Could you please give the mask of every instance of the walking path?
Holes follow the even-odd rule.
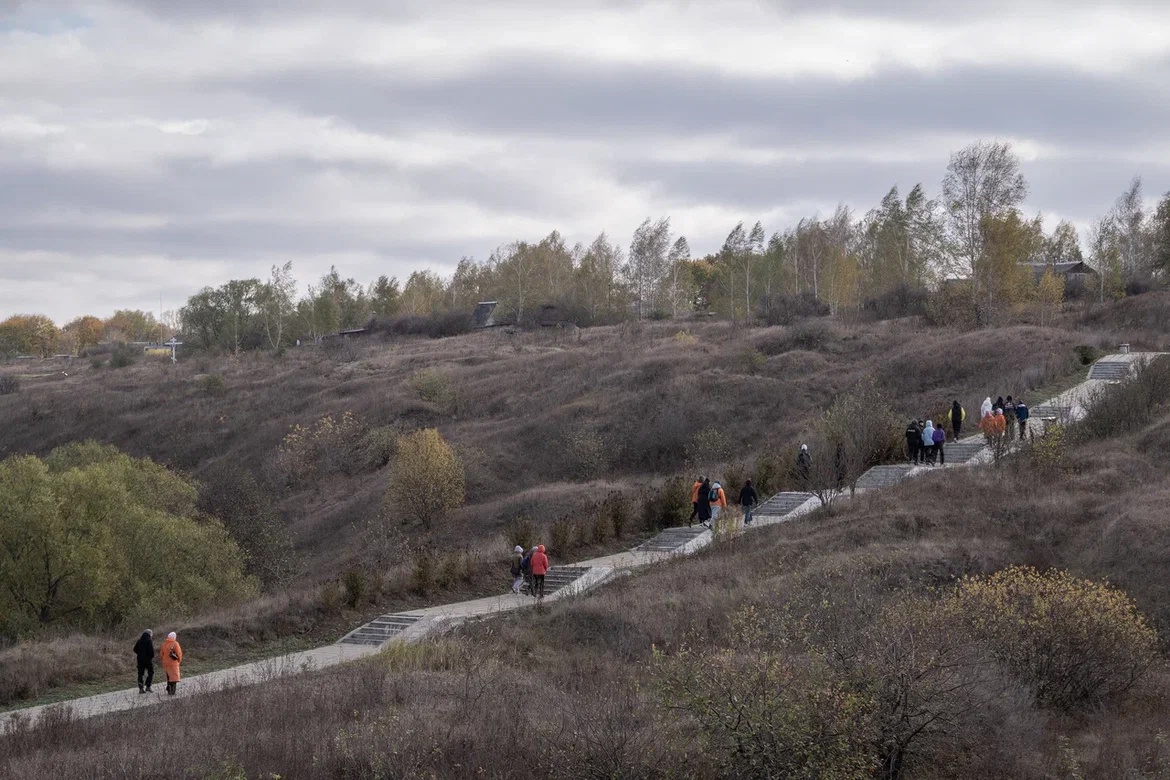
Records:
[[[375,654],[392,641],[410,642],[468,620],[484,618],[534,605],[533,598],[509,594],[385,615],[355,629],[335,644],[186,678],[179,684],[180,695],[172,698],[159,693],[139,694],[135,688],[0,714],[0,734],[20,722],[32,724],[52,708],[70,707],[75,717],[89,717],[184,699],[198,694],[264,682],[342,664]],[[713,542],[712,532],[701,526],[668,529],[632,550],[551,569],[546,580],[546,602],[554,602],[594,588],[625,572],[697,551]],[[1074,420],[1084,415],[1086,401],[1103,387],[1129,375],[1135,362],[1154,353],[1113,354],[1094,364],[1086,381],[1031,410],[1034,425],[1041,428],[1052,420]],[[821,501],[811,493],[785,492],[773,496],[754,510],[754,522],[744,530],[790,521],[815,510]],[[933,470],[931,466],[885,465],[868,470],[857,482],[857,492],[892,486]],[[946,445],[946,469],[990,461],[990,454],[980,435]]]

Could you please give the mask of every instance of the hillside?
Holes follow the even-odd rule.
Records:
[[[992,642],[963,640],[959,616],[941,624],[929,609],[963,582],[1017,565],[1061,569],[1123,588],[1164,637],[1169,623],[1165,502],[1170,495],[1170,417],[1163,369],[1143,393],[1111,396],[1065,444],[1027,449],[993,466],[950,470],[858,497],[823,513],[716,544],[693,559],[672,561],[553,607],[471,625],[433,643],[395,648],[372,660],[315,675],[176,703],[168,713],[170,740],[143,745],[137,735],[158,721],[154,711],[53,725],[53,734],[16,732],[0,744],[6,777],[70,776],[84,766],[93,777],[200,776],[364,777],[397,776],[750,777],[785,768],[778,776],[1017,778],[1161,778],[1170,766],[1163,735],[1170,679],[1163,655],[1108,695],[1087,702],[1052,700],[1016,674]],[[1088,631],[1057,622],[1046,652],[1058,652],[1063,641],[1078,652],[1044,674],[1101,674],[1101,659],[1124,664],[1124,633]]]

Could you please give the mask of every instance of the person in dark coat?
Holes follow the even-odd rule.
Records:
[[[140,694],[150,693],[154,674],[153,659],[155,652],[153,644],[153,631],[147,628],[134,645],[133,651],[137,659],[137,681]]]
[[[965,419],[965,410],[956,398],[953,403],[950,414],[953,433],[953,440],[958,441],[961,435],[962,425]]]
[[[812,462],[808,446],[807,444],[801,444],[799,453],[797,459],[797,475],[802,485],[807,485],[810,478]]]
[[[710,499],[711,485],[710,480],[705,478],[698,493],[698,502],[697,515],[701,524],[710,527],[710,521],[712,516]]]
[[[918,464],[922,447],[922,429],[916,420],[911,420],[906,429],[905,434],[909,459],[913,464]]]
[[[751,525],[753,508],[758,504],[758,495],[749,478],[741,490],[739,498],[744,515],[744,525]]]

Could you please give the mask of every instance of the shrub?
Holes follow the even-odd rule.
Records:
[[[200,391],[204,394],[211,397],[221,397],[226,394],[226,385],[224,377],[218,374],[210,374],[200,378],[198,384]]]
[[[368,576],[364,570],[356,568],[351,568],[344,573],[342,580],[345,602],[351,609],[357,609],[366,602],[370,592]]]
[[[745,348],[740,355],[740,362],[743,372],[750,375],[755,375],[763,371],[767,364],[767,356],[757,349],[753,348]]]
[[[1107,386],[1087,399],[1085,417],[1070,428],[1075,438],[1082,441],[1117,436],[1136,431],[1148,424],[1153,417],[1155,412],[1170,401],[1170,358],[1162,356],[1150,361],[1137,362],[1133,375],[1119,383]]]
[[[113,368],[123,368],[134,364],[138,355],[130,348],[123,346],[115,349],[109,361],[109,365]]]
[[[1081,365],[1086,366],[1091,365],[1101,358],[1104,353],[1097,347],[1090,345],[1078,345],[1073,349]]]
[[[436,313],[429,316],[413,315],[403,315],[388,320],[378,319],[370,324],[371,330],[379,331],[395,336],[426,336],[432,338],[441,338],[462,335],[471,331],[471,318],[465,311],[451,311],[453,312]]]
[[[362,460],[358,455],[359,444],[366,431],[365,424],[354,413],[347,411],[338,419],[330,415],[320,418],[310,426],[295,425],[278,447],[276,458],[278,468],[288,484],[293,485],[307,481],[315,475],[341,472],[350,473],[359,469]]]
[[[175,617],[235,603],[256,594],[256,582],[244,573],[244,555],[219,522],[201,517],[196,508],[196,489],[190,481],[147,459],[133,459],[110,446],[89,442],[59,447],[44,460],[31,456],[11,456],[0,464],[0,634],[11,635],[32,627],[62,622],[105,628],[125,620],[144,621],[162,616]]]
[[[831,312],[829,305],[819,300],[812,294],[807,292],[795,295],[790,294],[770,295],[765,295],[760,305],[760,314],[767,325],[790,325],[802,318],[828,316]]]
[[[398,439],[398,433],[396,429],[390,426],[379,426],[368,430],[361,436],[357,444],[357,460],[366,471],[372,471],[382,468],[390,463],[395,453]]]
[[[448,374],[436,369],[425,369],[413,375],[409,381],[410,385],[419,398],[438,407],[443,414],[457,415],[459,408],[459,398],[457,389]]]
[[[619,492],[609,495],[602,506],[602,511],[608,522],[608,527],[612,529],[614,536],[621,539],[632,518],[630,503],[625,494]]]
[[[511,547],[520,546],[526,551],[530,550],[536,543],[537,533],[531,518],[526,515],[519,515],[514,518],[505,533]]]
[[[436,429],[422,429],[402,438],[399,442],[389,477],[385,500],[406,514],[417,518],[425,528],[430,528],[446,514],[462,505],[465,497],[464,470],[456,454]]]
[[[1066,467],[1068,462],[1068,444],[1065,425],[1051,424],[1046,427],[1043,434],[1038,437],[1034,436],[1029,449],[1030,460],[1034,468],[1043,471],[1049,471],[1062,469]]]
[[[105,363],[104,359],[100,357],[93,357],[90,361],[91,369],[98,370],[104,367]]]
[[[827,323],[820,321],[812,321],[795,326],[790,335],[791,348],[813,351],[821,349],[829,343],[833,336],[833,330]]]
[[[729,505],[726,509],[722,510],[712,526],[712,536],[715,541],[720,542],[727,541],[740,535],[743,531],[743,514],[739,507]]]
[[[436,576],[440,561],[438,553],[430,547],[415,548],[411,558],[411,588],[420,595],[429,595],[436,585]]]
[[[681,477],[674,477],[652,492],[642,505],[642,520],[645,528],[650,531],[673,527],[685,521],[692,512],[691,497],[691,483]]]
[[[754,484],[762,499],[781,491],[788,485],[790,468],[780,454],[775,452],[766,452],[756,461]]]
[[[866,313],[878,320],[884,320],[924,315],[930,295],[927,289],[919,287],[912,287],[905,283],[900,283],[894,287],[874,297],[865,299],[862,306]]]
[[[602,544],[615,535],[613,523],[610,515],[606,512],[599,512],[594,515],[591,530],[591,543],[596,544]]]
[[[726,644],[695,650],[689,643],[669,657],[656,650],[653,671],[658,695],[666,708],[680,710],[692,717],[696,727],[693,736],[715,763],[720,777],[827,778],[846,780],[871,778],[876,761],[866,715],[872,704],[833,673],[819,655],[796,656],[766,644],[752,627],[739,627]]]
[[[564,437],[564,452],[569,461],[569,469],[572,475],[580,479],[591,479],[603,473],[608,465],[607,449],[601,436],[595,431],[585,426],[575,426]]]
[[[694,463],[708,465],[719,465],[724,463],[734,455],[735,448],[729,436],[718,427],[711,426],[704,429],[695,434],[688,448],[688,459]]]
[[[0,395],[10,395],[18,393],[21,388],[20,378],[12,374],[0,374]]]
[[[674,335],[673,339],[678,343],[685,346],[692,346],[698,343],[698,338],[689,332],[688,331],[680,330]]]
[[[573,547],[575,535],[573,525],[567,518],[560,518],[551,525],[550,532],[551,543],[549,552],[563,556],[569,553]]]
[[[1084,580],[1062,571],[1040,572],[1028,566],[1013,567],[984,578],[964,578],[952,599],[956,612],[976,636],[986,641],[995,658],[1030,688],[1038,705],[1073,712],[1115,700],[1130,690],[1158,660],[1158,637],[1127,594],[1106,584]]]

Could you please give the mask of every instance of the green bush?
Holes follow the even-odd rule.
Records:
[[[360,438],[356,447],[356,457],[365,471],[374,471],[388,465],[394,457],[398,439],[398,432],[393,426],[379,426],[368,430]]]
[[[682,523],[690,516],[692,510],[691,499],[691,483],[680,476],[669,479],[645,500],[642,507],[642,520],[645,528],[650,531],[673,527]]]
[[[457,455],[436,429],[423,429],[404,437],[399,441],[389,477],[385,501],[409,516],[418,519],[425,528],[430,528],[447,514],[461,506],[465,497],[465,480],[463,467]]]
[[[530,550],[536,543],[537,534],[535,526],[530,517],[526,515],[517,515],[505,531],[510,547],[520,546],[526,551]]]
[[[166,617],[170,619],[236,603],[257,593],[256,581],[244,573],[244,555],[220,522],[199,516],[195,487],[190,481],[147,459],[133,459],[110,446],[88,442],[56,448],[44,461],[32,456],[11,456],[0,463],[0,617],[0,633],[8,636],[61,622],[93,629]]]
[[[353,568],[346,571],[342,579],[342,583],[345,594],[345,603],[352,609],[360,608],[366,601],[370,592],[369,579],[365,571],[361,569]]]
[[[1078,345],[1073,349],[1082,367],[1091,365],[1100,359],[1104,354],[1099,348],[1089,345]]]
[[[436,584],[436,577],[439,564],[439,555],[434,549],[424,547],[415,549],[412,556],[411,579],[411,588],[420,595],[427,595],[432,592]]]
[[[614,536],[620,539],[629,525],[633,514],[629,501],[624,493],[617,492],[610,495],[602,505],[602,511],[612,529]]]
[[[550,529],[550,553],[562,556],[569,554],[573,548],[576,536],[572,522],[565,518],[561,518],[554,522]]]
[[[1087,400],[1085,417],[1072,425],[1070,431],[1074,438],[1081,441],[1124,435],[1141,429],[1152,420],[1156,412],[1170,402],[1170,357],[1162,356],[1150,361],[1144,361],[1136,363],[1133,375],[1118,383],[1106,386]]]
[[[221,397],[225,395],[227,391],[224,376],[217,374],[211,374],[200,377],[198,384],[200,391],[205,395],[212,397]]]
[[[135,364],[138,355],[131,349],[127,347],[118,347],[113,353],[109,361],[109,365],[113,368],[123,368]]]
[[[409,381],[410,385],[420,399],[435,405],[445,414],[457,414],[459,407],[459,394],[450,376],[445,372],[435,369],[425,369],[413,375]]]

